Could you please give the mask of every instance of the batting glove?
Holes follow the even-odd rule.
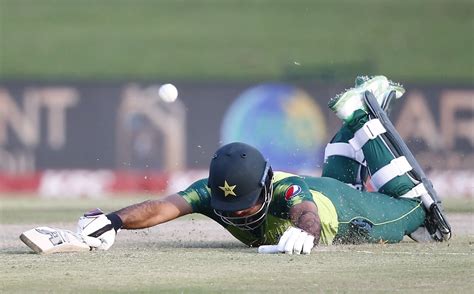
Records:
[[[277,246],[279,251],[283,253],[290,254],[310,254],[311,250],[314,246],[314,241],[315,237],[301,229],[295,227],[291,227],[286,230],[280,239]]]
[[[115,214],[106,215],[99,209],[95,209],[84,214],[79,220],[77,226],[77,233],[84,237],[85,242],[93,249],[104,250],[108,250],[114,243],[116,234],[120,229],[122,223],[119,217]]]

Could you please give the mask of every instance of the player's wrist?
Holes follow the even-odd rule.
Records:
[[[110,213],[105,216],[110,220],[110,221],[116,233],[117,232],[123,227],[123,222],[119,215],[115,213]]]

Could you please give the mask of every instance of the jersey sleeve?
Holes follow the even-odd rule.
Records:
[[[296,175],[292,175],[275,182],[274,187],[273,200],[275,203],[275,213],[283,215],[289,212],[290,208],[304,201],[310,201],[314,203],[313,197],[309,187],[302,177]]]
[[[280,197],[283,197],[285,201],[288,208],[289,208],[304,201],[309,201],[314,202],[311,191],[309,187],[302,177],[296,176],[292,176],[294,177],[289,177],[284,179],[277,184],[276,189],[276,193],[280,194]]]
[[[207,185],[207,179],[202,179],[192,183],[189,187],[182,191],[178,192],[178,195],[182,196],[192,207],[194,213],[199,213],[208,214],[211,209],[210,203],[211,195],[210,190]]]

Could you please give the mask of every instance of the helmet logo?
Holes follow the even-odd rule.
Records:
[[[225,186],[219,186],[220,189],[224,191],[224,196],[227,197],[229,195],[233,196],[237,196],[233,190],[235,189],[236,185],[231,186],[227,183],[226,179],[224,185]]]

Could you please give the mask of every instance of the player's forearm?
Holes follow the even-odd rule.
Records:
[[[124,229],[138,229],[150,227],[158,224],[159,222],[156,217],[160,210],[160,204],[158,200],[149,200],[144,202],[135,204],[121,209],[115,212],[120,218],[122,220]]]
[[[315,238],[314,243],[317,244],[319,243],[320,235],[321,228],[320,219],[316,212],[312,211],[303,211],[295,223],[297,227],[302,229],[307,232],[311,234],[316,237]]]
[[[307,201],[302,203],[301,203],[294,207],[290,211],[290,216],[292,221],[295,226],[309,233],[315,237],[314,243],[317,244],[319,243],[321,228],[321,224],[320,219],[316,205],[311,202]]]
[[[115,212],[119,216],[123,223],[122,229],[139,229],[151,227],[176,218],[185,214],[191,213],[191,207],[180,197],[176,195],[172,195],[163,199],[146,201],[126,207]]]

